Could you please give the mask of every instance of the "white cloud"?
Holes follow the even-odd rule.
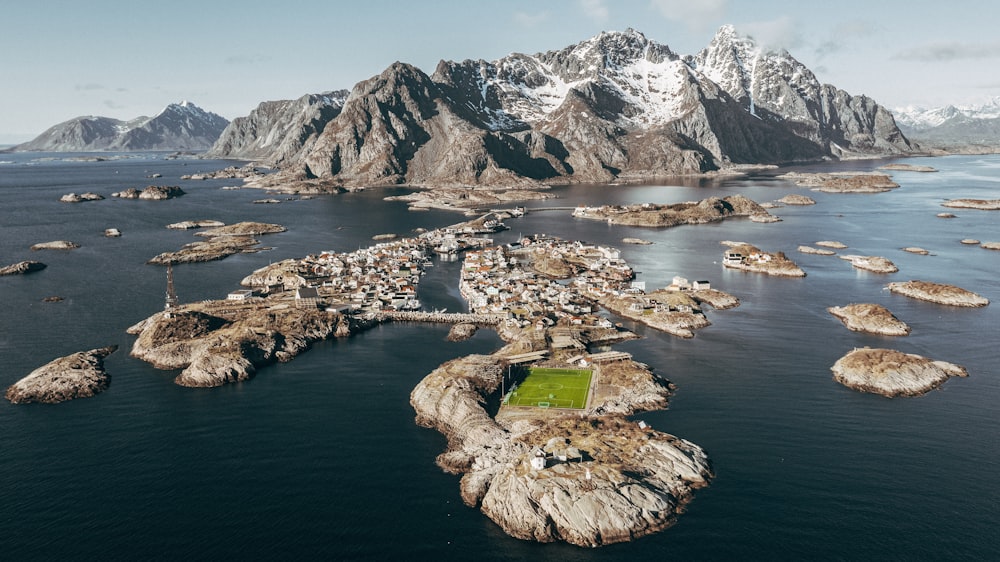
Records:
[[[602,23],[608,20],[609,16],[609,11],[603,0],[578,0],[578,4],[586,16],[598,23]]]
[[[791,50],[801,46],[803,42],[799,31],[799,27],[791,17],[783,16],[774,20],[741,24],[736,28],[739,32],[747,34],[754,38],[759,45],[769,48],[780,48]]]
[[[651,5],[662,13],[668,20],[682,22],[692,29],[703,30],[710,26],[718,23],[726,18],[728,11],[728,0],[651,0]]]
[[[910,48],[896,53],[892,58],[899,60],[926,62],[944,62],[965,59],[980,59],[1000,57],[1000,42],[984,43],[965,43],[954,42],[950,43],[933,43]]]
[[[531,14],[519,11],[514,13],[513,16],[514,21],[519,25],[523,27],[535,27],[542,23],[548,19],[548,12],[543,11]]]

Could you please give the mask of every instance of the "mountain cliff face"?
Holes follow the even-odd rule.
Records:
[[[201,151],[210,148],[228,123],[223,117],[204,110],[186,101],[179,104],[170,104],[154,117],[141,117],[128,121],[92,116],[78,117],[51,127],[33,140],[15,147],[15,151],[63,151],[67,152],[90,151],[188,150]]]
[[[295,153],[270,153],[267,158],[282,164],[284,177],[319,178],[340,185],[381,185],[385,184],[503,186],[528,183],[605,182],[707,172],[738,164],[773,164],[824,158],[903,154],[914,149],[896,126],[891,114],[872,100],[819,83],[813,74],[786,52],[767,51],[725,25],[701,53],[684,57],[634,31],[604,33],[565,49],[532,55],[514,54],[495,61],[441,61],[431,77],[410,65],[395,63],[379,75],[358,84],[347,97],[339,114],[323,126],[279,133],[310,136],[319,130],[314,142]],[[258,130],[257,137],[275,132]],[[222,150],[217,155],[236,155]]]
[[[326,124],[338,115],[349,92],[345,89],[321,94],[307,94],[295,100],[287,100],[263,102],[247,116],[233,119],[205,155],[211,157],[226,157],[253,160],[266,160],[271,164],[279,166],[288,161],[304,149],[310,148]]]

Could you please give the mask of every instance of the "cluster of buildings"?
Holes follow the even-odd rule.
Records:
[[[426,242],[418,239],[402,239],[383,243],[349,253],[323,252],[318,255],[310,255],[298,261],[296,267],[297,273],[288,272],[272,279],[276,286],[262,287],[269,292],[294,289],[296,305],[309,308],[327,306],[354,311],[417,310],[421,306],[417,296],[417,289],[424,267],[428,262]],[[253,290],[232,291],[227,297],[232,300],[243,300],[253,295]]]
[[[466,252],[461,274],[460,291],[469,304],[470,310],[476,313],[505,314],[527,326],[531,322],[547,323],[554,319],[567,318],[574,324],[584,323],[584,317],[593,314],[593,302],[603,294],[624,292],[631,289],[630,282],[634,274],[615,249],[537,235],[523,238],[515,243]],[[544,256],[547,259],[556,259],[576,267],[577,273],[570,283],[561,283],[530,271],[522,266]],[[598,325],[611,323],[605,318],[592,318]]]

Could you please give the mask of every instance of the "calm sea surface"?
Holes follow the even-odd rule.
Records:
[[[415,425],[408,395],[420,379],[448,358],[494,351],[502,342],[489,330],[464,343],[446,343],[446,327],[389,324],[349,339],[321,343],[289,363],[265,367],[249,382],[213,389],[186,389],[171,383],[177,372],[159,371],[127,355],[133,340],[124,329],[162,308],[166,271],[145,261],[196,239],[192,231],[169,231],[164,225],[182,220],[263,221],[284,224],[290,231],[261,238],[268,251],[175,268],[175,281],[181,301],[224,297],[248,272],[277,260],[328,250],[349,251],[372,244],[372,235],[443,226],[465,219],[456,213],[407,211],[403,204],[382,202],[389,189],[262,205],[251,201],[269,196],[257,190],[221,190],[238,180],[181,181],[182,174],[223,168],[226,161],[165,160],[160,153],[102,162],[66,161],[62,155],[0,155],[0,266],[31,258],[49,264],[41,273],[0,278],[0,390],[56,357],[113,343],[121,348],[106,361],[113,385],[100,396],[56,405],[16,406],[0,400],[0,551],[5,559],[469,559],[490,560],[783,559],[994,559],[1000,551],[1000,346],[1000,253],[958,243],[963,237],[1000,242],[1000,212],[953,209],[957,219],[936,218],[948,198],[1000,198],[1000,156],[906,160],[936,167],[939,173],[895,172],[899,190],[874,195],[814,193],[772,176],[643,186],[578,186],[553,190],[560,198],[530,206],[683,201],[739,193],[762,203],[800,192],[816,199],[817,205],[774,209],[784,222],[763,225],[741,220],[662,230],[618,227],[574,219],[565,211],[532,212],[497,239],[503,243],[520,234],[545,233],[620,247],[649,288],[666,285],[674,275],[706,280],[743,300],[741,308],[707,312],[712,325],[687,341],[632,325],[645,339],[619,346],[679,386],[669,410],[639,415],[654,427],[698,443],[708,452],[718,476],[671,529],[630,543],[592,550],[514,540],[459,498],[458,478],[442,473],[433,463],[446,444],[441,434]],[[855,392],[833,382],[829,368],[841,355],[859,346],[890,347],[964,365],[970,374],[922,397],[891,399]],[[809,274],[803,279],[770,278],[721,268],[722,240],[747,241],[769,251],[784,251]],[[914,329],[909,337],[889,338],[850,333],[824,309],[854,302],[882,303]],[[956,284],[993,300],[984,309],[953,309],[887,293],[885,283],[912,279]],[[429,308],[465,309],[457,290],[458,263],[435,262],[421,283],[419,296]],[[901,268],[892,276],[860,272],[836,257],[800,254],[795,248],[821,240],[841,240],[852,254],[886,256]],[[188,194],[168,202],[117,200],[110,192],[153,184],[180,185]],[[29,252],[32,243],[69,239],[83,247],[69,252]],[[874,169],[884,161],[816,165],[803,170]],[[60,204],[63,193],[100,192],[106,201]],[[653,246],[622,246],[622,237],[645,237]],[[923,246],[931,255],[906,254],[905,246]],[[112,226],[124,232],[120,239],[102,236]]]

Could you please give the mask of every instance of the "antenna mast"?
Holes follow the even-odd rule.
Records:
[[[172,262],[168,262],[167,267],[167,286],[165,302],[165,310],[169,310],[177,306],[178,300],[174,286],[172,266]]]

